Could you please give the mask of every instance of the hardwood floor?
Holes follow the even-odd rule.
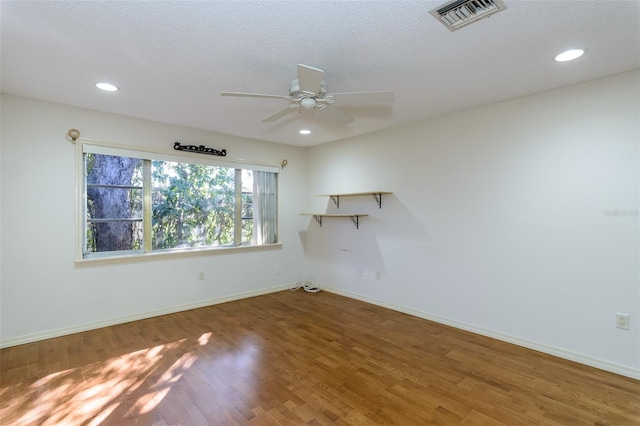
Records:
[[[640,381],[624,377],[325,292],[316,293],[281,292],[0,350],[0,423],[4,425],[276,425],[500,425],[640,425]]]

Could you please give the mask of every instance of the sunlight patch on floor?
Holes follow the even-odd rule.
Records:
[[[161,402],[171,389],[171,386],[179,381],[185,371],[190,368],[197,359],[197,357],[189,353],[185,353],[182,357],[175,362],[170,368],[165,371],[155,385],[152,386],[152,389],[157,389],[140,397],[129,411],[126,416],[135,416],[141,414],[145,414],[151,411]]]
[[[130,395],[146,381],[164,363],[163,358],[182,344],[186,339],[137,351],[99,362],[50,374],[30,384],[23,383],[4,389],[1,408],[3,422],[10,424],[33,424],[48,425],[71,424],[98,424],[109,416],[121,403],[123,395]],[[135,406],[147,412],[155,407],[169,391],[171,387],[179,378],[184,370],[192,366],[197,357],[186,353],[162,374],[156,386],[162,388],[150,395],[144,395],[144,402],[137,401]]]

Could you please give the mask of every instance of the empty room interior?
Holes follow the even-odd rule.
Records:
[[[405,1],[112,1],[0,1],[0,424],[13,425],[640,425],[640,1],[409,0]]]

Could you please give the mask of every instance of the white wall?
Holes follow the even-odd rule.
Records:
[[[383,198],[383,207],[379,210],[372,197],[340,198],[340,213],[353,212],[368,213],[357,230],[348,220],[326,218],[321,229],[312,219],[300,219],[307,230],[305,240],[309,274],[334,291],[499,338],[640,379],[639,162],[640,76],[635,72],[522,98],[309,149],[309,202],[315,211],[337,212],[333,203],[317,194],[379,190],[395,192]],[[615,312],[630,313],[631,329],[627,331],[615,328]],[[616,210],[623,216],[607,216],[607,212]],[[363,267],[363,277],[357,277],[357,266]]]
[[[298,214],[306,204],[306,149],[230,137],[209,132],[128,118],[6,95],[2,95],[1,212],[1,239],[0,342],[5,346],[152,315],[288,287],[304,272],[305,258],[298,230]],[[185,144],[200,144],[229,151],[225,160],[242,159],[278,165],[286,158],[289,165],[279,175],[280,249],[262,251],[212,255],[114,265],[74,267],[75,215],[75,146],[65,136],[70,127],[79,129],[83,138],[158,149],[172,149],[175,140]],[[197,281],[198,270],[205,270],[206,281]],[[280,266],[280,275],[274,275],[274,265]]]
[[[639,142],[640,138],[639,73],[635,72],[472,110],[309,149],[259,142],[4,95],[1,99],[0,208],[0,344],[5,346],[113,323],[287,287],[304,272],[318,277],[323,288],[524,345],[640,379],[640,318],[639,217]],[[228,149],[229,157],[279,164],[284,157],[289,163],[280,175],[280,217],[282,249],[104,266],[74,267],[75,209],[74,145],[65,138],[68,128],[79,128],[83,137],[135,146],[164,148],[177,141]],[[379,210],[372,197],[341,198],[341,212],[366,212],[358,231],[348,219],[326,218],[321,229],[311,218],[298,216],[301,211],[337,211],[328,199],[313,194],[390,190]],[[614,328],[614,313],[623,311],[632,317],[629,332]],[[206,270],[207,281],[197,281],[197,270]],[[280,275],[273,275],[273,266],[280,265]],[[363,277],[357,277],[356,268],[363,267]],[[606,216],[615,209],[623,216]]]

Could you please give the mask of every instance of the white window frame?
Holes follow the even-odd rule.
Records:
[[[280,241],[270,244],[222,246],[198,248],[174,249],[165,251],[117,252],[94,253],[91,257],[85,259],[83,252],[85,233],[86,185],[86,178],[84,174],[84,154],[89,153],[136,158],[147,160],[157,160],[186,163],[270,172],[278,174],[280,170],[279,166],[249,162],[241,160],[231,161],[223,157],[211,157],[187,152],[160,151],[152,149],[124,146],[110,143],[90,141],[78,139],[76,143],[76,227],[75,260],[76,266],[101,264],[135,262],[159,259],[187,257],[218,254],[228,254],[232,252],[260,251],[265,250],[280,249],[282,245]],[[143,202],[150,202],[150,190],[149,186],[145,184],[144,197],[149,199]],[[151,231],[149,226],[144,229],[146,239],[151,237]],[[145,209],[145,221],[150,222],[150,209]],[[279,220],[276,218],[276,227],[279,228]]]

